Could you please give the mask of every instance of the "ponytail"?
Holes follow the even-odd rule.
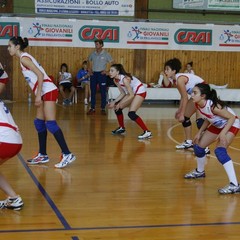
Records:
[[[213,109],[219,105],[222,107],[220,108],[222,108],[226,106],[226,103],[219,99],[219,96],[218,98],[216,90],[211,88],[210,85],[202,83],[198,83],[200,84],[197,84],[194,86],[198,87],[201,93],[201,94],[205,94],[206,95],[206,99],[208,99],[212,100],[213,104],[212,105]]]
[[[29,43],[28,38],[24,37],[26,38],[23,38],[19,36],[15,37],[13,37],[9,40],[16,46],[18,45],[20,46],[20,50],[23,51],[27,46],[28,48]]]

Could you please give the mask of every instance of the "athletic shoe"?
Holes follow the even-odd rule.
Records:
[[[6,208],[16,210],[20,210],[23,206],[24,204],[20,196],[19,196],[15,198],[8,197],[6,200],[2,201],[0,201],[0,208]]]
[[[206,147],[205,150],[205,154],[208,155],[210,154],[210,150],[209,147]]]
[[[88,105],[88,102],[86,97],[84,100],[84,104],[87,105]]]
[[[205,171],[201,172],[198,172],[197,169],[194,169],[194,170],[188,173],[183,177],[186,179],[192,179],[201,178],[205,178]]]
[[[101,115],[106,115],[106,110],[104,109],[101,110]]]
[[[185,140],[184,142],[178,145],[176,145],[176,149],[186,149],[193,148],[193,146],[192,142],[188,141],[189,140]]]
[[[89,112],[88,110],[87,115],[91,115],[95,114],[95,109],[91,109],[93,108],[89,109]]]
[[[50,162],[49,161],[48,155],[43,155],[40,153],[39,152],[36,156],[31,159],[27,160],[27,163],[30,164],[38,164]]]
[[[139,135],[138,138],[139,139],[144,139],[151,138],[152,137],[152,133],[149,131],[144,131],[143,134]]]
[[[73,104],[71,100],[72,99],[67,99],[68,103],[68,105],[72,105]]]
[[[112,131],[113,136],[114,135],[117,134],[121,134],[125,133],[126,129],[125,131],[125,128],[119,127],[118,128]]]
[[[240,193],[240,188],[239,184],[238,186],[234,185],[231,181],[230,184],[218,190],[219,193],[222,194],[229,194]]]
[[[68,99],[64,99],[62,104],[65,106],[69,104],[69,103]]]
[[[67,154],[62,154],[61,159],[61,161],[59,163],[55,164],[55,167],[58,168],[63,168],[70,164],[71,163],[76,160],[76,157],[71,153]]]

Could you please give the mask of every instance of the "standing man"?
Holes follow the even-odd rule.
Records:
[[[113,60],[111,56],[107,51],[103,50],[103,46],[104,46],[103,40],[99,39],[94,40],[95,46],[95,51],[94,51],[90,54],[88,58],[89,66],[88,68],[90,76],[91,101],[91,107],[87,113],[89,115],[95,114],[96,96],[97,89],[97,85],[99,85],[100,90],[101,94],[101,113],[102,115],[106,115],[106,109],[105,111],[106,103],[106,90],[107,92],[106,85],[107,80],[106,69],[107,63],[113,64]]]

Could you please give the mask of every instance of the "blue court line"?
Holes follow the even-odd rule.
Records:
[[[19,155],[18,153],[18,157],[26,170],[29,174],[38,188],[39,190],[42,194],[51,207],[62,224],[65,230],[68,230],[72,228],[70,226],[64,217],[58,209],[57,207],[43,187],[32,172],[30,168],[28,167],[23,158],[20,153]]]
[[[239,225],[240,223],[240,222],[217,222],[213,223],[205,223],[185,224],[170,224],[146,225],[142,225],[122,226],[110,226],[88,227],[80,228],[82,227],[77,228],[63,229],[64,228],[44,229],[29,229],[23,230],[25,229],[17,230],[0,230],[0,233],[9,233],[14,232],[14,233],[18,232],[21,233],[26,232],[24,233],[31,232],[46,232],[65,231],[89,231],[106,230],[110,230],[139,229],[148,229],[159,228],[186,227],[190,227],[209,226],[214,226]]]

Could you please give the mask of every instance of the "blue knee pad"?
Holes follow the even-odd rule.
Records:
[[[46,131],[47,128],[46,127],[45,120],[40,119],[36,118],[35,120],[34,118],[34,124],[36,129],[38,133]]]
[[[135,121],[138,117],[138,116],[135,111],[131,111],[128,113],[128,117],[133,121]]]
[[[200,129],[204,122],[204,119],[203,118],[199,118],[196,120],[197,128]]]
[[[55,133],[60,129],[59,126],[58,126],[56,121],[55,120],[53,121],[46,121],[46,126],[49,131],[53,134]]]
[[[231,160],[231,159],[227,152],[226,148],[222,147],[217,147],[214,152],[215,152],[215,154],[219,162],[223,165],[227,162]]]
[[[205,148],[203,148],[196,144],[194,144],[194,147],[193,145],[195,155],[200,158],[204,157],[206,155],[205,150]]]

